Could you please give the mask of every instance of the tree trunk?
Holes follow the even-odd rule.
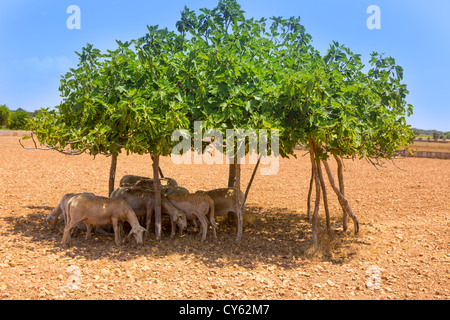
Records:
[[[117,164],[117,160],[118,156],[117,154],[113,154],[111,158],[110,174],[109,179],[109,197],[115,189],[115,180]]]
[[[232,159],[233,160],[232,163],[229,164],[229,171],[228,188],[235,188],[236,186],[236,173],[237,161],[237,157],[235,154],[234,158],[230,158],[230,163]],[[235,218],[233,214],[228,212],[227,217],[229,223],[233,223]]]
[[[338,173],[339,189],[342,195],[345,197],[344,181],[343,172],[343,166],[342,159],[337,155],[335,154],[333,155],[337,163],[338,167]],[[343,208],[342,207],[343,213],[343,230],[346,231],[348,227],[348,215],[345,209]]]
[[[324,165],[331,185],[336,194],[337,195],[342,208],[346,210],[347,214],[351,217],[354,223],[354,233],[356,236],[359,232],[359,223],[350,206],[348,202],[344,196],[336,186],[330,169],[328,164],[326,160],[323,160]]]
[[[244,214],[245,205],[249,192],[259,165],[260,164],[261,156],[262,155],[260,155],[254,169],[250,180],[246,190],[241,208],[242,215],[243,214]]]
[[[235,187],[236,179],[236,164],[234,163],[230,163],[229,166],[229,175],[228,184],[228,188],[233,188]]]
[[[237,234],[235,244],[239,244],[241,242],[243,230],[243,216],[241,208],[240,189],[240,183],[241,169],[240,164],[236,164],[236,182],[235,186],[236,192],[235,191],[236,201],[236,205],[237,227]],[[236,158],[237,160],[237,156],[236,154]]]
[[[331,230],[330,221],[330,217],[327,198],[327,193],[324,181],[323,176],[321,165],[321,163],[319,162],[317,163],[316,161],[316,165],[318,170],[318,175],[320,183],[323,196],[323,199],[324,207],[326,215],[326,219],[327,231],[330,232]]]
[[[159,155],[152,156],[153,160],[153,182],[155,198],[155,235],[157,240],[161,240],[161,191],[160,187],[159,168]]]
[[[311,201],[312,191],[314,180],[314,171],[312,167],[311,172],[311,174],[309,190],[308,194],[307,203],[307,217],[310,222],[311,220]]]
[[[317,167],[315,159],[315,154],[314,143],[311,137],[309,139],[310,150],[310,154],[312,166],[313,174],[315,182],[316,188],[316,194],[315,205],[313,214],[312,219],[312,232],[313,244],[316,245],[318,244],[317,233],[317,217],[320,205],[320,193],[321,189],[320,187],[320,183],[317,171]]]
[[[162,171],[159,165],[158,167],[160,178],[164,178],[163,172]],[[152,162],[154,160],[154,156],[152,154],[151,156]]]

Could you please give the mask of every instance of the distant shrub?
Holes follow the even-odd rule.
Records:
[[[13,111],[11,114],[11,121],[9,127],[9,129],[14,130],[25,130],[27,129],[28,121],[29,117],[30,119],[29,113],[25,111]]]
[[[440,137],[439,133],[435,132],[433,134],[433,140],[437,141]]]
[[[11,112],[6,105],[0,105],[0,127],[7,126],[10,124],[11,118]]]

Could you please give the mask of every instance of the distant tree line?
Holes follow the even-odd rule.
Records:
[[[36,110],[32,112],[29,112],[19,107],[17,110],[11,110],[4,104],[0,106],[0,128],[4,128],[12,130],[28,130],[28,120],[36,116],[40,111]]]
[[[432,140],[430,139],[436,140],[440,139],[445,140],[450,139],[450,131],[445,132],[436,130],[426,130],[422,129],[412,128],[413,131],[417,138],[418,136],[419,138],[419,139],[423,137],[428,138],[428,140]]]

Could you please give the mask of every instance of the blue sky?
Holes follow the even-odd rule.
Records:
[[[116,47],[115,39],[126,41],[146,34],[146,25],[158,25],[173,29],[185,5],[196,10],[203,7],[212,8],[217,4],[217,0],[124,1],[86,0],[0,0],[0,104],[5,104],[12,110],[22,108],[31,111],[44,107],[52,107],[59,104],[59,79],[68,69],[77,65],[77,57],[74,53],[90,42],[102,50]],[[313,38],[313,45],[322,52],[326,51],[333,40],[349,46],[353,52],[362,54],[364,61],[368,63],[370,52],[377,51],[393,57],[404,69],[404,80],[410,91],[407,101],[414,106],[414,115],[407,119],[409,124],[417,128],[450,131],[450,35],[450,0],[415,1],[411,0],[313,0],[241,0],[240,2],[248,17],[300,16],[304,25]],[[66,12],[69,5],[77,5],[81,10],[81,29],[69,30],[65,24],[70,15]],[[365,24],[370,15],[366,11],[370,5],[377,5],[381,11],[381,29],[369,30]]]

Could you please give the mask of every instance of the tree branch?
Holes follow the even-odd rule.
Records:
[[[34,148],[26,147],[22,144],[21,139],[19,139],[19,143],[22,147],[23,149],[30,150],[45,150],[43,151],[51,150],[55,150],[63,154],[68,155],[80,155],[84,153],[85,152],[84,150],[74,149],[68,149],[62,148],[58,146],[54,146],[40,143],[40,145],[44,145],[46,147],[44,148],[38,147],[34,136],[34,135],[33,131],[30,136],[34,144]],[[67,145],[79,143],[82,142],[79,140],[77,141],[71,141],[66,143]]]

